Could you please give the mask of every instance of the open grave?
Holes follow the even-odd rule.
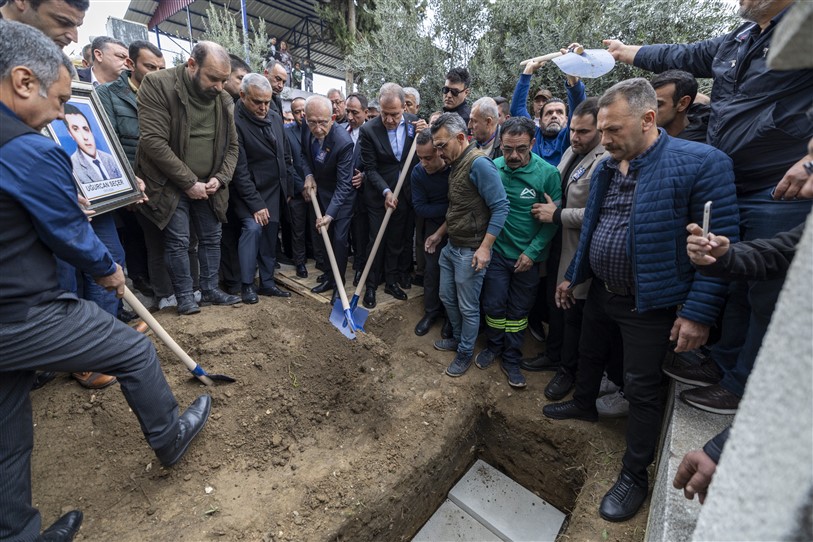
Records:
[[[432,341],[439,337],[439,324],[425,337],[414,336],[413,328],[423,311],[420,297],[371,311],[367,333],[350,342],[328,322],[329,306],[297,295],[288,300],[262,297],[259,305],[204,308],[202,314],[180,318],[171,309],[155,314],[164,327],[208,371],[233,375],[239,382],[206,388],[192,378],[166,347],[157,343],[164,370],[181,406],[205,391],[213,396],[212,418],[183,460],[171,470],[162,468],[145,442],[117,386],[92,393],[64,377],[32,393],[36,438],[33,462],[34,501],[47,525],[69,509],[81,508],[86,516],[77,540],[122,540],[409,541],[442,503],[450,489],[478,458],[484,460],[567,515],[559,540],[643,540],[648,505],[631,521],[613,525],[598,518],[597,504],[616,478],[624,445],[624,420],[554,422],[542,417],[543,388],[554,373],[529,374],[526,390],[512,390],[496,365],[483,372],[474,366],[464,376],[455,380],[442,374],[453,354],[433,350]],[[526,336],[526,353],[535,353],[542,345]]]

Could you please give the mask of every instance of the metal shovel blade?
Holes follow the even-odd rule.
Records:
[[[329,320],[341,333],[351,340],[355,338],[355,329],[352,323],[352,314],[349,308],[345,311],[337,300],[333,305]]]
[[[569,53],[551,60],[566,74],[572,76],[583,78],[594,78],[602,76],[612,70],[615,64],[615,60],[607,50],[601,49],[590,49],[585,51],[581,55],[574,53]]]
[[[213,380],[220,381],[228,383],[233,383],[237,380],[227,375],[219,374],[211,374],[206,372],[200,365],[196,364],[194,368],[188,370],[197,378],[203,380],[201,377],[207,378]]]

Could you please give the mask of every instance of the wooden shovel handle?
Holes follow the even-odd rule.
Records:
[[[349,303],[342,279],[330,240],[327,228],[321,227],[319,230],[322,236],[334,276],[335,283],[341,299],[343,311],[349,309]],[[322,219],[322,214],[316,198],[316,189],[312,187],[310,197],[317,218]]]
[[[173,352],[187,367],[193,374],[198,365],[171,337],[131,291],[130,289],[125,286],[124,299],[149,326],[153,331]],[[214,383],[207,375],[195,375],[199,380],[208,386],[214,385]]]

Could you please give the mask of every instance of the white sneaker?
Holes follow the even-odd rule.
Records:
[[[629,402],[624,398],[623,391],[619,391],[600,397],[596,400],[596,407],[600,417],[608,417],[612,418],[619,417],[624,417],[628,415],[629,407]]]
[[[158,304],[159,311],[169,307],[173,307],[177,306],[177,301],[174,294],[167,297],[160,298]]]
[[[620,390],[619,386],[610,380],[605,372],[603,375],[601,383],[599,392],[599,396],[602,396],[614,393]]]
[[[196,290],[193,292],[193,296],[196,303],[200,303],[202,298],[202,294],[200,290]]]

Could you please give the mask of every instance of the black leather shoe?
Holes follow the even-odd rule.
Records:
[[[280,297],[287,298],[291,297],[291,293],[283,290],[275,285],[270,287],[263,287],[258,289],[258,293],[263,296]]]
[[[543,409],[543,414],[548,418],[561,420],[570,419],[577,419],[592,422],[598,421],[598,414],[594,405],[591,410],[583,410],[576,405],[574,400],[564,402],[546,405]]]
[[[302,278],[307,278],[308,276],[308,271],[305,265],[303,264],[298,264],[296,267],[296,273],[297,277]]]
[[[647,495],[648,491],[647,487],[637,484],[627,472],[622,470],[616,482],[603,498],[599,508],[600,517],[608,521],[617,522],[624,521],[633,517],[638,511],[642,505]]]
[[[179,297],[176,308],[179,315],[189,315],[199,313],[200,309],[199,305],[195,301],[193,295]]]
[[[399,300],[407,300],[407,294],[399,287],[397,283],[385,284],[384,292]]]
[[[253,284],[249,285],[243,285],[241,291],[241,296],[243,303],[250,304],[257,304],[258,300],[257,292],[254,285]]]
[[[333,306],[339,298],[339,293],[337,288],[334,288],[332,292],[330,303],[331,306]]]
[[[36,390],[41,388],[47,384],[55,378],[57,374],[56,372],[48,371],[42,372],[37,372],[34,380],[32,384],[31,391]]]
[[[418,322],[415,328],[415,334],[418,336],[423,336],[427,334],[434,323],[437,319],[437,315],[431,314],[425,314],[423,318]]]
[[[558,371],[561,362],[555,362],[549,359],[547,355],[543,354],[540,354],[532,358],[525,358],[521,360],[520,367],[524,370],[533,372],[544,371]]]
[[[277,254],[276,261],[282,264],[289,265],[294,265],[294,260],[289,257],[283,253],[278,255]]]
[[[72,541],[79,530],[83,520],[83,513],[78,510],[73,510],[60,517],[57,521],[44,531],[40,539],[45,542],[68,542]]]
[[[401,279],[398,283],[403,290],[407,290],[411,289],[412,285],[411,281],[411,277],[408,275]]]
[[[178,433],[173,441],[159,449],[155,449],[155,454],[163,466],[168,467],[177,463],[185,453],[191,442],[204,427],[208,419],[211,409],[211,397],[208,395],[201,395],[194,401],[180,417],[179,422],[179,429]]]
[[[371,309],[375,307],[377,303],[376,302],[376,290],[373,288],[367,288],[363,300],[363,304],[366,308]]]
[[[353,286],[358,286],[359,283],[362,275],[362,271],[356,271],[354,275],[353,284]]]
[[[323,283],[329,280],[329,276],[331,276],[327,273],[323,273],[316,277],[317,284],[318,283]]]
[[[332,280],[326,280],[311,289],[311,292],[318,294],[323,293],[335,288],[335,282]]]
[[[443,326],[441,330],[441,337],[444,339],[448,339],[453,337],[453,329],[449,319],[447,318],[444,322]]]
[[[419,274],[417,274],[412,277],[411,282],[412,285],[423,287],[424,283],[424,276]]]
[[[211,304],[218,305],[233,305],[241,302],[241,298],[238,296],[228,294],[217,288],[210,290],[202,290],[201,305],[207,305]]]
[[[574,376],[570,374],[567,370],[560,368],[546,387],[543,394],[551,401],[559,401],[567,395],[573,387],[575,383]]]

